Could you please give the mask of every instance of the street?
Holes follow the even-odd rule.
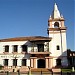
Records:
[[[75,75],[74,71],[73,73],[61,73],[63,74],[59,73],[52,73],[54,74],[50,73],[46,73],[36,72],[30,74],[26,73],[22,73],[18,74],[17,72],[12,72],[8,73],[0,73],[0,75]]]

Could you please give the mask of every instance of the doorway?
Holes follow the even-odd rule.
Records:
[[[57,66],[61,66],[61,59],[56,59],[56,62]]]
[[[45,60],[43,59],[39,59],[37,62],[37,68],[45,68]]]

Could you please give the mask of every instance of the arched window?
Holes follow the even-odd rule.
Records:
[[[56,46],[57,50],[60,50],[60,46],[58,45]]]
[[[54,23],[54,28],[58,28],[59,27],[59,23],[57,22]]]

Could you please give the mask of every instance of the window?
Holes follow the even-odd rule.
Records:
[[[4,66],[8,66],[8,59],[4,59]]]
[[[9,46],[7,44],[5,47],[5,52],[9,52]]]
[[[58,28],[59,27],[59,23],[57,22],[54,23],[54,28]]]
[[[17,66],[17,59],[13,59],[13,66]]]
[[[56,62],[57,66],[61,66],[61,59],[56,59]]]
[[[16,45],[13,46],[13,51],[16,52],[17,52],[18,46]]]
[[[22,45],[22,52],[27,52],[27,45]]]
[[[72,58],[68,58],[68,65],[70,65],[71,67],[72,63]]]
[[[37,45],[38,47],[38,52],[44,52],[44,44],[39,44]]]
[[[58,44],[57,46],[57,50],[60,50],[60,48]]]
[[[22,66],[26,66],[26,59],[22,59]]]

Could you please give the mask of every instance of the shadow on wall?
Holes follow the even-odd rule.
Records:
[[[67,52],[68,51],[63,52],[56,60],[56,67],[67,67],[68,65]]]

